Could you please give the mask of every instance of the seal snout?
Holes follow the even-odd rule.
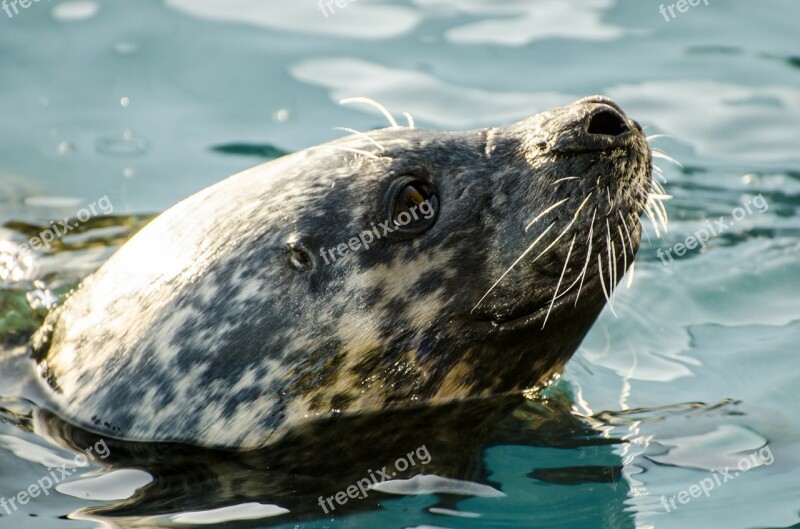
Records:
[[[587,126],[585,130],[590,134],[599,134],[611,136],[619,136],[633,130],[634,129],[641,133],[642,129],[638,122],[629,118],[619,105],[610,98],[603,96],[589,96],[578,101],[576,104],[581,105],[589,105],[593,107],[588,116]]]
[[[615,102],[605,96],[590,96],[560,109],[551,125],[551,135],[557,138],[553,143],[553,151],[566,153],[604,151],[621,147],[639,149],[644,137],[641,126],[627,115]]]
[[[617,111],[611,107],[603,108],[591,115],[588,121],[586,132],[593,135],[598,135],[619,136],[628,132],[631,130],[625,118]]]

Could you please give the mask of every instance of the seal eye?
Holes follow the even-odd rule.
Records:
[[[407,238],[420,234],[434,225],[437,216],[439,204],[438,198],[430,184],[414,177],[403,177],[393,183],[389,190],[388,203],[394,231],[392,235],[402,238]]]
[[[303,247],[296,243],[287,244],[290,254],[290,263],[292,267],[299,271],[307,271],[312,268],[313,264],[310,254]]]

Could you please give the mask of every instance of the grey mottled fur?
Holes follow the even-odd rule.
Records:
[[[34,353],[57,412],[74,423],[121,439],[175,441],[215,447],[262,447],[298,421],[348,412],[515,392],[535,385],[562,368],[606,303],[595,267],[587,272],[576,307],[577,287],[555,303],[543,330],[542,324],[563,268],[564,288],[580,274],[588,250],[590,221],[596,215],[592,246],[605,259],[607,218],[614,231],[625,217],[634,248],[624,250],[628,266],[639,243],[639,219],[650,182],[651,154],[640,128],[608,100],[595,97],[533,116],[508,127],[455,133],[391,127],[367,133],[386,150],[357,135],[292,154],[226,179],[170,208],[131,239],[54,313],[34,340]],[[383,197],[392,181],[409,173],[432,183],[441,204],[434,227],[410,240],[381,238],[367,251],[353,252],[327,266],[319,255],[320,247],[332,248],[389,217]],[[473,312],[475,305],[516,258],[552,223],[540,250],[562,232],[588,195],[590,199],[562,240],[538,260],[523,259]],[[618,115],[630,130],[622,135],[588,133],[588,124],[600,111]],[[292,267],[290,246],[308,253],[313,267],[305,271]],[[567,197],[567,201],[525,232],[524,227],[546,208]],[[367,151],[375,157],[336,150],[337,145]],[[623,274],[623,254],[617,241],[616,261]],[[564,267],[573,234],[572,257]]]

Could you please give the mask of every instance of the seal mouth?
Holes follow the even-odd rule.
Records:
[[[500,314],[492,314],[487,311],[478,320],[487,327],[486,331],[499,335],[507,335],[524,331],[539,330],[543,328],[548,313],[559,312],[567,307],[567,302],[572,300],[572,296],[562,296],[553,301],[550,296],[543,300],[537,300],[522,304],[517,308],[504,311]]]
[[[542,321],[544,315],[551,304],[545,303],[530,312],[520,315],[516,315],[506,319],[496,320],[492,320],[492,324],[495,326],[497,334],[509,334],[529,330],[534,328],[535,323]]]
[[[571,296],[563,296],[554,301],[549,298],[543,302],[536,304],[532,304],[528,307],[520,310],[506,317],[498,318],[490,318],[490,322],[495,334],[502,336],[515,334],[523,332],[543,330],[548,313],[553,317],[553,313],[559,313],[565,310],[569,310],[574,303],[574,298]]]

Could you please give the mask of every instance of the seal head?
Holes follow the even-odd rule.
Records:
[[[542,113],[509,126],[463,132],[443,132],[394,127],[356,135],[296,153],[235,175],[175,205],[139,232],[53,312],[34,340],[34,352],[55,412],[79,426],[122,439],[181,442],[212,447],[247,448],[268,445],[293,425],[311,418],[519,392],[543,383],[571,357],[639,249],[640,219],[651,187],[651,152],[638,124],[607,98],[596,96]]]

